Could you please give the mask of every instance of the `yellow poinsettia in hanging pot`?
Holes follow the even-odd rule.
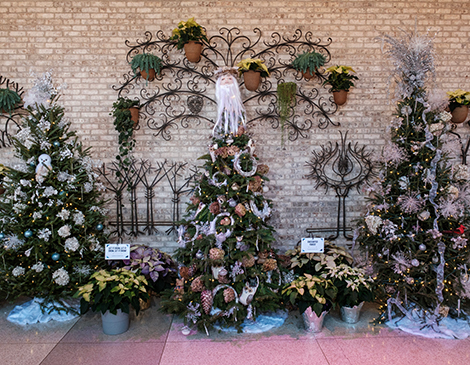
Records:
[[[458,124],[463,123],[467,118],[469,109],[470,101],[470,92],[459,89],[455,90],[456,91],[446,92],[449,99],[449,107],[451,114],[452,112],[452,117],[451,122]]]
[[[184,48],[186,57],[190,62],[199,62],[201,56],[203,41],[208,42],[208,40],[204,28],[195,21],[194,17],[184,21],[179,22],[177,27],[173,30],[171,39],[169,40],[176,41],[176,46],[179,51]]]
[[[347,98],[347,94],[352,86],[354,88],[354,80],[358,80],[358,77],[352,74],[356,72],[351,67],[342,65],[338,65],[330,67],[326,70],[329,73],[328,78],[324,81],[323,85],[330,85],[334,98],[335,103],[338,105],[342,105],[346,102]]]
[[[269,77],[269,70],[261,59],[256,59],[248,58],[244,59],[237,64],[239,76],[243,75],[245,87],[251,91],[256,91],[260,83],[262,77]]]

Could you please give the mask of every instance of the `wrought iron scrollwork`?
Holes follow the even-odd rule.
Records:
[[[97,170],[107,188],[113,195],[116,207],[114,221],[109,222],[115,228],[111,233],[121,239],[125,236],[136,236],[144,234],[150,235],[157,234],[157,226],[169,226],[165,233],[169,234],[176,230],[175,224],[180,220],[180,209],[181,197],[192,190],[189,186],[198,173],[197,168],[189,168],[189,176],[183,178],[182,173],[187,167],[187,163],[169,163],[168,161],[158,162],[154,165],[144,160],[140,161],[132,160],[128,169],[122,170],[117,163],[112,163],[111,167],[106,168],[104,164]],[[171,208],[169,213],[157,221],[154,209],[154,203],[156,198],[155,189],[158,184],[162,185],[162,180],[166,181],[171,191]],[[130,202],[129,211],[126,215],[123,209],[124,203]],[[144,188],[144,200],[137,192]],[[131,218],[124,219],[125,215]]]
[[[289,139],[307,138],[310,130],[316,125],[321,129],[326,129],[330,124],[339,127],[339,123],[332,121],[330,117],[338,110],[332,97],[320,92],[325,76],[319,72],[318,77],[308,83],[302,79],[302,75],[291,67],[291,63],[298,53],[314,50],[324,55],[327,63],[332,59],[328,47],[332,41],[330,37],[324,44],[320,39],[315,39],[310,31],[304,35],[298,28],[291,37],[282,36],[277,32],[272,33],[268,40],[261,41],[261,30],[255,27],[253,37],[242,35],[239,28],[222,28],[205,42],[200,62],[196,64],[190,62],[176,49],[175,44],[160,30],[154,36],[149,32],[145,32],[145,38],[132,43],[126,40],[125,44],[130,48],[126,57],[129,63],[135,54],[152,52],[162,58],[162,70],[154,82],[150,83],[129,71],[120,85],[113,86],[120,96],[128,96],[137,90],[141,104],[142,117],[149,128],[155,131],[155,135],[167,140],[171,139],[171,129],[181,127],[185,128],[194,123],[198,124],[204,121],[214,124],[213,120],[206,116],[210,114],[205,110],[205,106],[214,107],[215,99],[211,97],[214,93],[215,81],[214,71],[221,66],[233,67],[244,58],[259,58],[263,60],[271,73],[269,78],[264,79],[256,92],[252,92],[243,101],[248,111],[249,123],[260,121],[268,123],[275,129],[279,127],[279,115],[277,103],[277,85],[292,77],[298,82],[296,106],[292,107],[291,117],[285,124]]]
[[[329,188],[334,189],[338,199],[337,218],[336,234],[327,238],[331,240],[338,238],[342,229],[345,239],[352,239],[352,237],[347,235],[346,219],[345,201],[351,189],[355,188],[359,191],[360,186],[369,181],[375,174],[375,166],[371,158],[372,151],[367,151],[365,146],[359,147],[358,144],[346,143],[347,133],[343,136],[340,130],[341,144],[337,142],[333,145],[330,141],[326,146],[321,146],[321,151],[317,153],[313,150],[313,158],[306,164],[311,168],[311,172],[305,177],[315,180],[316,184],[315,188],[324,187],[327,193]],[[325,228],[306,229],[308,233],[331,231],[331,229]],[[341,224],[341,210],[342,212],[342,227]]]
[[[11,146],[11,136],[17,132],[20,128],[18,121],[21,117],[23,113],[23,103],[19,103],[21,104],[16,105],[14,109],[11,113],[6,113],[0,109],[0,125],[2,126],[0,130],[0,148],[8,147]],[[14,91],[21,97],[24,93],[23,88],[19,86],[19,84],[12,81],[0,75],[0,87],[9,89]]]

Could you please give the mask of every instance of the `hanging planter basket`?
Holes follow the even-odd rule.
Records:
[[[257,71],[254,71],[250,70],[243,73],[244,81],[245,86],[247,90],[252,91],[256,91],[261,81],[261,73]]]
[[[347,99],[348,92],[344,90],[340,90],[338,91],[334,91],[333,94],[334,101],[338,106],[342,105],[346,103]]]
[[[193,41],[189,41],[189,42],[184,44],[184,48],[186,57],[189,61],[195,63],[199,62],[201,58],[202,48],[203,44],[201,42]]]
[[[451,122],[457,124],[463,123],[467,118],[468,114],[469,108],[467,105],[463,105],[455,108],[452,112],[452,117]]]
[[[140,76],[144,79],[149,81],[153,81],[154,80],[156,76],[156,72],[155,69],[151,68],[150,70],[149,68],[148,79],[147,76],[147,72],[145,70],[141,70],[140,72]]]
[[[133,107],[132,107],[128,109],[131,113],[131,119],[134,123],[133,129],[134,128],[136,128],[138,124],[139,120],[139,108]]]

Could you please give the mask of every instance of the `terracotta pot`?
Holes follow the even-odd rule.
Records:
[[[136,128],[138,124],[139,120],[139,108],[133,107],[129,108],[129,109],[131,113],[131,120],[134,121],[134,128]]]
[[[184,48],[186,57],[190,62],[192,62],[196,63],[200,61],[201,57],[202,47],[202,42],[190,41],[189,42],[184,44]]]
[[[467,105],[463,105],[456,108],[452,111],[452,117],[451,122],[454,123],[458,124],[462,123],[467,119],[469,108]]]
[[[316,73],[314,71],[313,75],[310,74],[310,70],[308,67],[306,72],[302,72],[302,76],[307,80],[309,80],[313,78],[314,78]]]
[[[252,91],[256,91],[261,81],[261,73],[257,71],[253,71],[251,70],[243,73],[244,81],[245,86],[247,90]]]
[[[333,92],[334,102],[338,105],[344,105],[347,100],[347,98],[348,92],[344,90],[338,90],[340,91],[335,91]]]
[[[149,69],[148,81],[153,81],[155,79],[156,73],[155,69]],[[144,79],[147,80],[147,72],[145,70],[141,70],[140,72],[140,76]]]

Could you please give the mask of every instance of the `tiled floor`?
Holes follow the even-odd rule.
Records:
[[[304,332],[302,320],[296,313],[291,313],[282,327],[260,334],[217,333],[214,329],[210,334],[192,332],[188,337],[181,334],[182,321],[172,316],[158,312],[158,300],[154,300],[152,307],[131,320],[130,329],[125,333],[114,337],[102,334],[100,315],[91,312],[81,318],[69,321],[23,326],[12,324],[5,319],[14,305],[0,302],[0,365],[74,365],[78,364],[93,365],[158,365],[190,365],[195,364],[214,365],[221,364],[252,365],[275,365],[280,364],[307,365],[366,365],[391,364],[430,365],[435,364],[470,365],[470,339],[462,340],[429,339],[382,327],[374,327],[369,321],[378,313],[373,305],[365,306],[359,323],[354,325],[347,324],[341,321],[337,312],[332,312],[326,317],[323,331],[317,335]]]

